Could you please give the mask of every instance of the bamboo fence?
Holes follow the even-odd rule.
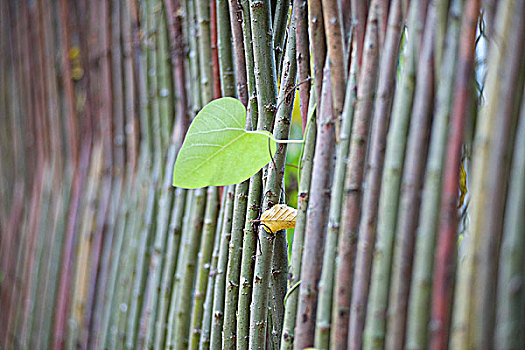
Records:
[[[435,0],[281,0],[4,0],[0,4],[0,349],[308,349],[525,349],[525,1]],[[247,108],[245,129],[271,132],[276,140],[288,140],[296,129],[303,134],[303,146],[279,144],[271,162],[243,182],[227,186],[186,189],[172,187],[173,167],[192,119],[210,100],[234,96]],[[285,231],[272,232],[256,223],[262,212],[277,204],[290,202],[290,186],[296,186],[297,210],[295,228],[289,240]],[[299,164],[289,164],[294,151]]]

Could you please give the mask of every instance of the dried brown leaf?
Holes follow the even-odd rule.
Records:
[[[297,210],[284,204],[278,204],[267,210],[262,214],[260,219],[260,223],[265,226],[269,229],[274,233],[282,229],[290,229],[295,227],[296,216],[297,214]]]

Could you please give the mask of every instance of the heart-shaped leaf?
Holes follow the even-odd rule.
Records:
[[[246,110],[242,103],[234,98],[227,97],[212,101],[200,110],[190,126],[174,166],[173,179],[173,186],[185,188],[198,188],[206,186],[221,186],[239,183],[249,178],[271,160],[268,144],[270,142],[271,152],[274,153],[276,145],[267,131],[246,131],[244,127],[246,116]]]

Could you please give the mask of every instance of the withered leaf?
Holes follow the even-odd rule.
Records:
[[[296,216],[297,214],[297,210],[284,204],[278,204],[262,213],[260,220],[260,223],[265,226],[269,229],[274,233],[282,229],[290,229],[295,227]]]

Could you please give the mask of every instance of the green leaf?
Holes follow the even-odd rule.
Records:
[[[234,98],[227,97],[212,101],[203,108],[194,119],[188,130],[174,166],[173,179],[173,186],[185,188],[198,188],[208,186],[222,186],[239,183],[249,178],[271,160],[269,144],[273,155],[277,145],[271,138],[271,133],[264,131],[246,131],[244,127],[246,116],[246,110],[242,103]]]

